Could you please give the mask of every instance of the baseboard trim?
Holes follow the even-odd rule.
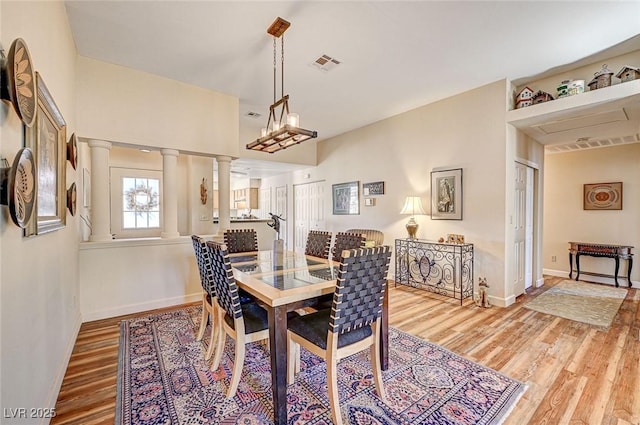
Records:
[[[612,278],[582,274],[581,275],[580,280],[611,285],[615,285],[614,279]],[[563,270],[543,269],[543,274],[552,276],[563,277],[569,280],[568,272]],[[620,287],[628,287],[626,279],[620,279],[619,277],[618,282]],[[640,289],[640,282],[631,280],[632,288]]]
[[[120,306],[109,309],[91,312],[86,312],[82,314],[82,323],[109,318],[161,308],[199,301],[202,297],[201,293],[187,295],[148,301],[143,303],[131,304],[123,306]]]
[[[56,405],[58,397],[68,366],[77,338],[82,322],[82,316],[78,310],[73,325],[73,332],[71,333],[72,337],[68,341],[65,351],[64,361],[60,365],[54,381],[51,387],[45,403],[43,407],[54,409]],[[40,419],[39,424],[45,425],[49,423],[50,419],[44,417]]]
[[[506,298],[501,298],[489,295],[489,300],[492,306],[503,307],[507,307],[515,303],[516,297],[512,295]]]

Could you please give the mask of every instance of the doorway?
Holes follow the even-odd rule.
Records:
[[[324,181],[317,182],[294,185],[294,251],[303,253],[305,249],[307,235],[310,230],[325,230],[326,224],[325,220]]]
[[[533,286],[533,263],[534,205],[534,168],[519,162],[515,162],[514,227],[514,249],[515,265],[513,286],[515,297],[525,293],[526,290]]]

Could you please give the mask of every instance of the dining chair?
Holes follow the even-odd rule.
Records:
[[[231,229],[224,232],[224,242],[227,247],[228,253],[233,253],[258,251],[257,233],[255,229]]]
[[[287,334],[288,354],[287,383],[293,383],[294,375],[300,368],[300,346],[326,360],[328,391],[332,418],[335,425],[342,425],[342,416],[340,410],[337,378],[338,372],[337,366],[340,359],[369,348],[377,395],[384,400],[386,396],[382,380],[380,349],[382,304],[384,293],[387,288],[387,275],[391,253],[389,245],[370,248],[352,249],[341,253],[342,262],[339,267],[338,276],[331,309],[325,309],[289,320]]]
[[[213,241],[207,241],[206,246],[210,254],[212,262],[213,284],[217,297],[215,297],[218,327],[215,354],[211,368],[212,372],[218,369],[222,356],[227,334],[236,341],[234,364],[231,376],[231,381],[227,393],[227,399],[235,396],[239,383],[245,357],[245,345],[248,343],[268,339],[269,335],[267,312],[255,302],[241,303],[237,284],[234,277],[230,261],[228,256],[229,252],[226,245]]]
[[[305,255],[309,255],[323,258],[328,259],[331,245],[332,233],[327,231],[310,230],[307,236],[307,240],[305,250]]]
[[[360,248],[364,247],[365,242],[365,238],[362,234],[345,232],[337,232],[335,239],[332,254],[332,261],[340,262],[341,257],[341,253],[345,250]]]
[[[213,286],[213,273],[211,259],[207,249],[205,239],[197,235],[193,234],[191,238],[199,271],[202,288],[202,311],[199,329],[197,333],[196,340],[201,341],[204,335],[208,323],[211,322],[211,330],[210,341],[205,358],[208,359],[212,356],[215,339],[215,335],[216,327],[214,323],[216,315],[215,308],[215,292]]]

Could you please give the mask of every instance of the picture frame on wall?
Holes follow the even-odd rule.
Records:
[[[42,234],[63,228],[66,224],[66,163],[67,159],[66,140],[66,123],[63,117],[40,74],[36,71],[37,103],[36,120],[34,126],[26,128],[25,139],[25,144],[33,150],[37,167],[37,180],[36,213],[29,224],[25,229],[25,236],[29,236]]]
[[[623,182],[613,182],[611,183],[600,183],[584,184],[583,193],[583,210],[622,210],[623,206]]]
[[[461,167],[455,169],[437,170],[431,172],[431,219],[436,220],[462,220],[463,216],[463,192],[462,181],[463,171]]]
[[[355,215],[359,214],[359,181],[336,184],[332,185],[333,215]]]
[[[366,196],[371,196],[384,195],[385,191],[384,185],[384,181],[378,181],[380,182],[364,183],[363,184],[363,195]]]

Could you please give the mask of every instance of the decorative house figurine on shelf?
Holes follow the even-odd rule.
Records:
[[[533,104],[537,104],[542,103],[549,101],[554,100],[553,96],[550,95],[550,94],[540,90],[538,92],[533,95],[532,100]]]
[[[524,108],[533,104],[532,99],[534,92],[529,86],[525,86],[519,93],[516,97],[516,109]]]
[[[564,97],[576,95],[584,92],[584,80],[563,80],[557,87],[557,99]]]
[[[621,82],[626,82],[634,80],[640,79],[640,68],[626,65],[615,75],[617,78],[621,79]]]
[[[594,74],[594,79],[590,82],[588,84],[590,90],[594,90],[610,86],[611,84],[611,77],[613,76],[614,72],[609,69],[605,63],[602,67],[602,69]]]

